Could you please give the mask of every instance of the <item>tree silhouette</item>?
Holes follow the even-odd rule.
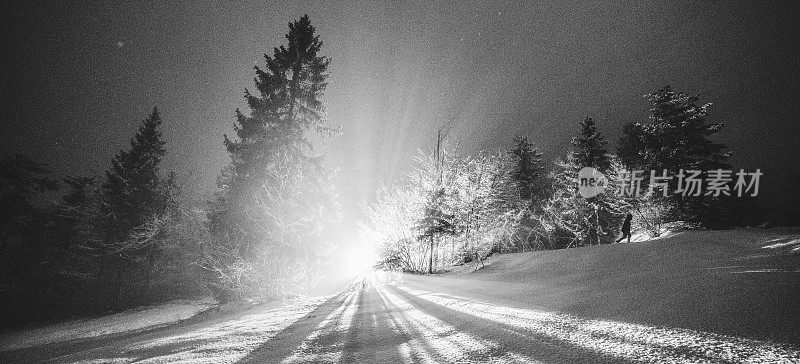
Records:
[[[104,252],[107,256],[101,275],[110,285],[110,300],[118,309],[135,303],[125,296],[135,297],[141,295],[141,290],[146,290],[150,282],[152,267],[159,253],[153,246],[143,247],[131,243],[133,230],[140,227],[154,217],[164,213],[172,203],[175,188],[173,175],[163,179],[160,172],[160,162],[166,153],[165,144],[161,133],[158,129],[162,122],[158,112],[155,107],[148,118],[143,121],[136,134],[131,140],[130,149],[120,151],[112,161],[112,166],[105,173],[106,179],[102,186],[101,213],[104,220]]]
[[[164,188],[167,183],[161,178],[159,164],[166,153],[164,140],[161,133],[158,129],[162,122],[158,110],[154,108],[149,117],[142,122],[136,135],[132,138],[129,150],[121,150],[112,161],[112,166],[105,173],[106,179],[103,185],[103,203],[104,210],[108,216],[107,227],[107,238],[109,242],[123,241],[131,229],[142,224],[149,215],[163,211],[166,207],[169,197]]]
[[[610,158],[606,149],[607,141],[597,129],[597,125],[593,118],[587,117],[580,123],[581,128],[579,137],[572,139],[572,144],[576,147],[577,151],[575,155],[576,161],[581,167],[593,167],[604,173],[607,172],[611,165]]]
[[[626,125],[617,151],[627,168],[654,171],[660,175],[664,169],[670,176],[677,176],[681,170],[695,170],[704,172],[699,178],[705,178],[705,172],[712,170],[730,168],[727,162],[728,154],[724,151],[727,145],[711,140],[724,127],[724,123],[712,123],[707,120],[710,103],[701,103],[698,95],[691,96],[674,90],[668,85],[658,91],[645,96],[653,105],[650,111],[650,123],[637,123]],[[684,196],[676,193],[669,196],[666,200],[678,213],[677,219],[708,222],[718,214],[720,198]],[[677,178],[669,180],[669,189],[673,191],[677,190]]]
[[[511,150],[511,154],[515,157],[516,163],[515,167],[512,173],[512,177],[518,186],[521,199],[530,200],[536,193],[542,191],[536,191],[534,184],[542,172],[541,161],[541,153],[528,141],[527,136],[515,138],[516,147]]]
[[[289,24],[289,32],[286,36],[287,44],[275,48],[272,56],[265,55],[266,68],[255,67],[257,95],[245,90],[245,98],[251,111],[248,116],[236,109],[235,140],[225,137],[224,142],[233,162],[220,179],[220,190],[210,212],[211,230],[216,239],[218,250],[210,255],[222,258],[209,261],[206,267],[212,273],[211,284],[217,287],[220,294],[279,294],[297,284],[298,277],[288,278],[297,270],[307,282],[315,266],[327,255],[331,245],[324,235],[326,224],[324,220],[337,214],[338,206],[330,185],[330,175],[324,167],[321,156],[315,155],[310,138],[312,134],[329,134],[333,131],[326,126],[323,105],[319,99],[325,89],[329,59],[318,54],[323,45],[306,15]],[[276,283],[277,287],[271,287],[263,281],[278,282],[285,278],[294,282],[290,284]],[[248,267],[250,274],[241,269],[234,271],[233,267]]]

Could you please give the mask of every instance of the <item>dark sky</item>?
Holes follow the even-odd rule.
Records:
[[[508,147],[515,135],[526,134],[550,157],[562,156],[583,117],[594,116],[615,146],[624,122],[647,121],[649,104],[641,97],[667,84],[713,103],[710,120],[728,123],[719,139],[730,144],[735,167],[763,169],[762,193],[766,210],[783,214],[798,210],[800,173],[798,73],[800,2],[617,2],[584,2],[424,1],[403,2],[251,1],[195,1],[182,5],[167,5],[162,2],[57,2],[2,9],[2,109],[0,113],[1,154],[25,152],[45,161],[60,175],[101,172],[120,148],[124,148],[140,123],[156,105],[162,113],[169,152],[168,169],[175,169],[200,189],[209,189],[227,157],[222,145],[222,133],[230,133],[236,107],[243,107],[243,90],[253,87],[253,67],[284,40],[288,22],[307,13],[324,42],[323,53],[333,59],[325,102],[331,123],[342,127],[342,135],[327,142],[331,165],[342,168],[340,185],[346,209],[352,210],[360,199],[369,199],[377,185],[403,175],[415,150],[432,148],[437,127],[456,115],[459,124],[452,138],[464,153]]]

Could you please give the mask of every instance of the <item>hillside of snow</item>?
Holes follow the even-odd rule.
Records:
[[[404,284],[421,290],[454,294],[510,307],[532,307],[543,310],[571,314],[588,319],[599,318],[639,324],[683,328],[796,345],[800,342],[800,230],[747,229],[719,231],[682,231],[663,238],[642,242],[596,246],[559,250],[494,255],[485,262],[486,266],[475,271],[475,263],[465,264],[448,273],[431,277],[407,275]]]

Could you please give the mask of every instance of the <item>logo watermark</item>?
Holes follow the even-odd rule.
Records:
[[[579,172],[578,179],[580,195],[584,198],[590,198],[598,195],[604,192],[608,185],[608,179],[599,171],[591,167],[584,167]]]

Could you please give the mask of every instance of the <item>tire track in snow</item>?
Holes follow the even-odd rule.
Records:
[[[512,352],[503,350],[496,342],[464,332],[442,320],[420,310],[411,303],[395,295],[384,289],[379,289],[378,293],[386,306],[390,308],[394,318],[395,329],[413,339],[401,344],[398,348],[404,363],[482,363],[486,362],[501,363],[530,363],[536,361]]]
[[[291,354],[284,357],[273,355],[261,350],[261,354],[249,356],[252,362],[311,363],[536,363],[533,359],[504,349],[493,340],[466,333],[434,316],[421,311],[410,302],[390,292],[380,285],[372,285],[367,288],[348,293],[342,303],[332,311],[298,342],[287,341],[277,336],[268,343],[269,347],[290,347]]]
[[[800,352],[795,348],[766,342],[676,328],[655,327],[603,320],[591,320],[569,315],[519,308],[501,306],[461,297],[381,284],[373,279],[370,285],[357,284],[321,304],[282,308],[261,313],[241,315],[238,319],[201,323],[156,334],[136,335],[111,345],[58,358],[65,362],[128,362],[139,361],[150,362],[365,363],[520,363],[551,362],[563,363],[644,362],[701,363],[761,362],[800,362]]]
[[[437,306],[440,313],[448,311],[457,317],[459,313],[473,317],[477,320],[487,320],[503,326],[507,326],[520,333],[530,335],[529,339],[548,341],[568,347],[578,347],[612,361],[694,363],[719,363],[742,362],[755,363],[800,362],[800,352],[788,346],[766,342],[691,330],[649,326],[602,320],[589,320],[563,314],[516,308],[497,306],[464,298],[415,290],[408,288],[397,288],[398,294],[423,306]]]
[[[288,358],[284,359],[281,363],[288,364],[313,362],[332,363],[339,362],[341,358],[346,335],[351,328],[354,316],[358,307],[357,300],[360,295],[360,291],[352,291],[345,299],[343,304],[328,315]]]

